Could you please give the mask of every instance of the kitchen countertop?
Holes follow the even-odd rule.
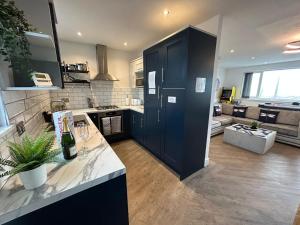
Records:
[[[122,109],[129,109],[143,114],[144,112],[144,106],[118,106]]]
[[[121,110],[132,110],[143,114],[144,112],[144,106],[140,105],[141,106],[117,106],[120,108],[113,109],[109,109],[101,110],[94,108],[81,109],[71,110],[71,111],[79,113],[88,113],[105,112]]]
[[[45,185],[33,190],[25,190],[17,175],[6,181],[0,191],[0,224],[2,224],[43,207],[95,186],[122,175],[126,173],[126,168],[95,126],[86,113],[88,110],[72,110],[73,115],[84,115],[90,126],[89,133],[89,139],[86,143],[86,147],[89,149],[86,157],[80,156],[68,162],[60,164],[47,164],[48,179]],[[80,149],[83,143],[76,131],[75,132],[77,150]]]

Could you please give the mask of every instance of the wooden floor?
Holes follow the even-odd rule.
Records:
[[[125,141],[113,144],[112,146],[127,168],[127,176],[129,207],[130,225],[255,225],[292,225],[300,200],[300,149],[277,143],[266,155],[259,155],[222,143],[223,135],[212,138],[210,150],[210,163],[208,167],[193,175],[182,182],[153,156],[132,140]]]

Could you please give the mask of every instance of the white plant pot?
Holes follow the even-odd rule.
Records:
[[[47,174],[46,165],[44,164],[32,170],[27,171],[19,173],[19,176],[25,188],[25,189],[30,190],[39,187],[45,183],[47,179]]]

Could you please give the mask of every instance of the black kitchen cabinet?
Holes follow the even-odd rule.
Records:
[[[165,44],[162,48],[163,54],[163,73],[162,82],[161,84],[163,88],[184,88],[185,80],[185,76],[186,66],[188,54],[187,41],[186,42],[187,37],[184,35],[179,35],[178,37]]]
[[[88,113],[88,115],[94,124],[98,129],[100,132],[100,126],[99,117],[98,113]]]
[[[159,110],[160,100],[160,93],[162,82],[161,83],[162,77],[162,72],[163,74],[162,67],[163,63],[161,58],[162,54],[162,50],[159,48],[153,48],[147,51],[147,54],[144,54],[144,69],[146,65],[147,67],[146,72],[156,71],[155,84],[157,88],[153,90],[155,92],[150,93],[147,91],[144,92],[144,107],[145,129],[145,140],[144,144],[146,148],[148,148],[151,152],[157,156],[159,156],[161,152],[161,128],[160,124],[161,116],[161,110]],[[148,77],[143,81],[147,88],[149,86],[148,81]]]
[[[131,134],[132,138],[136,140],[136,141],[142,145],[144,145],[144,115],[141,113],[133,111],[131,111]]]
[[[213,73],[216,43],[216,37],[196,29],[192,27],[188,27],[144,51],[144,75],[145,79],[144,98],[145,136],[145,146],[161,160],[179,174],[180,179],[183,179],[195,172],[204,167],[210,106]],[[151,86],[151,78],[149,74],[155,72],[155,87]]]
[[[165,162],[173,168],[176,172],[180,173],[180,167],[181,151],[184,147],[184,112],[185,108],[184,106],[185,90],[169,89],[165,89],[167,90],[162,90],[162,98],[163,102],[162,107],[162,127],[164,139],[163,143],[162,154]],[[168,103],[168,99],[164,96],[176,97],[176,103]]]

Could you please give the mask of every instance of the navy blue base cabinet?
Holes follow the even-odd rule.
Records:
[[[144,115],[141,113],[133,111],[131,111],[131,116],[130,120],[131,124],[131,137],[139,143],[139,144],[144,145]]]
[[[122,175],[104,183],[83,191],[47,206],[20,217],[4,224],[5,225],[129,225],[126,182],[126,175]]]
[[[204,167],[211,97],[213,71],[215,58],[216,41],[216,37],[191,27],[189,27],[181,31],[144,51],[143,55],[144,59],[144,86],[144,132],[145,136],[144,141],[144,146],[166,164],[179,174],[180,179],[183,179],[195,172]],[[149,74],[155,72],[155,87],[149,83]]]

